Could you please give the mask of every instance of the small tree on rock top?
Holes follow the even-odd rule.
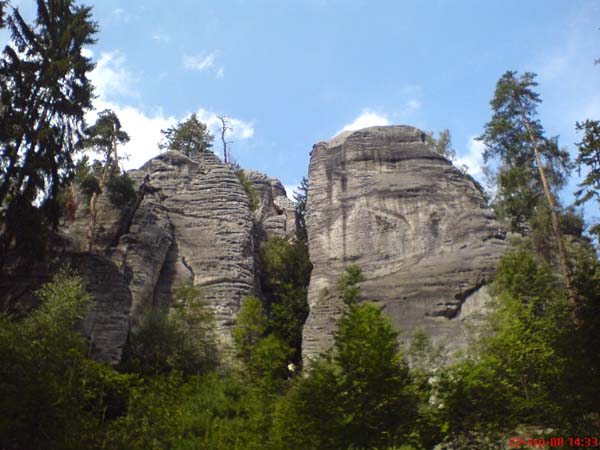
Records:
[[[208,130],[206,125],[198,120],[196,113],[193,113],[188,119],[164,130],[160,131],[165,137],[163,142],[158,146],[162,149],[176,150],[181,152],[190,157],[196,156],[201,152],[208,151],[212,145],[213,137]]]

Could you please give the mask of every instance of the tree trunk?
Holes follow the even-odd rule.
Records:
[[[542,181],[544,192],[550,207],[551,216],[553,229],[558,243],[560,264],[563,274],[571,308],[572,318],[576,326],[580,325],[577,315],[577,297],[572,283],[572,279],[566,253],[565,246],[560,227],[559,219],[555,200],[550,189],[549,184],[546,177],[539,150],[524,108],[518,95],[515,96],[521,110],[521,115],[524,121],[530,140],[532,144],[539,173]]]

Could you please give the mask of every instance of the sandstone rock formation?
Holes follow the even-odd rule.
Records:
[[[303,332],[303,357],[307,360],[328,349],[332,344],[337,321],[343,306],[335,291],[336,279],[347,265],[358,264],[363,270],[367,280],[362,285],[362,295],[379,302],[406,339],[417,329],[425,329],[437,343],[443,343],[451,351],[462,347],[466,343],[464,322],[481,312],[486,297],[484,285],[505,249],[504,234],[473,182],[425,144],[424,133],[415,128],[406,126],[370,127],[340,134],[331,141],[316,143],[311,154],[306,224],[309,236],[309,250],[313,266],[308,297],[310,312]]]
[[[119,361],[131,324],[139,321],[147,309],[154,305],[170,305],[173,288],[189,281],[201,288],[204,299],[214,310],[216,318],[216,330],[221,349],[227,353],[231,342],[231,329],[243,298],[258,293],[256,251],[261,236],[277,235],[282,237],[295,233],[295,212],[280,182],[253,171],[247,172],[259,195],[259,210],[252,214],[247,194],[231,167],[223,163],[212,152],[203,152],[192,159],[177,151],[163,153],[129,175],[139,189],[137,201],[127,207],[116,208],[105,195],[98,196],[95,252],[88,252],[88,218],[86,202],[81,197],[74,221],[65,223],[61,230],[61,243],[53,245],[53,259],[40,263],[40,267],[7,270],[0,280],[0,298],[5,308],[18,304],[25,309],[35,303],[32,291],[48,280],[56,267],[65,264],[72,266],[83,275],[97,303],[84,322],[83,327],[89,337],[93,337],[94,354],[99,360],[115,363]]]
[[[262,237],[275,236],[285,238],[295,235],[296,227],[296,211],[293,203],[286,195],[285,189],[279,180],[270,178],[259,172],[255,171],[245,170],[246,175],[253,185],[259,198],[259,206],[255,214],[256,222],[260,227],[259,233]]]
[[[53,249],[46,258],[24,267],[5,266],[0,276],[0,296],[2,300],[2,310],[20,315],[37,306],[38,301],[33,293],[43,284],[50,281],[54,272],[65,265],[75,269],[85,282],[94,299],[93,305],[82,324],[83,331],[90,339],[90,355],[100,361],[116,364],[120,361],[122,350],[127,338],[130,323],[129,314],[132,302],[131,294],[122,273],[114,263],[104,256],[86,252],[79,252],[68,249],[73,247],[71,242],[54,242]]]

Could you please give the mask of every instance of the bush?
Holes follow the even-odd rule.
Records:
[[[125,206],[133,202],[137,198],[137,194],[133,185],[133,182],[126,172],[120,175],[111,174],[111,175],[106,182],[106,186],[108,191],[108,195],[109,199],[114,206],[119,207]]]
[[[88,201],[95,194],[99,194],[102,192],[98,178],[92,174],[88,174],[81,180],[80,185],[81,192]]]
[[[56,275],[51,282],[43,286],[35,295],[41,300],[41,306],[18,323],[0,313],[0,408],[2,412],[0,423],[0,449],[55,448],[65,449],[98,448],[102,439],[103,426],[105,422],[124,413],[131,377],[119,374],[108,366],[86,359],[87,343],[84,337],[76,330],[76,326],[89,310],[91,299],[80,278],[64,270]]]

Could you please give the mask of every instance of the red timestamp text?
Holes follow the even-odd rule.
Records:
[[[561,437],[535,438],[529,438],[516,436],[509,439],[508,446],[510,448],[591,448],[600,447],[600,441],[598,437],[583,436]]]

